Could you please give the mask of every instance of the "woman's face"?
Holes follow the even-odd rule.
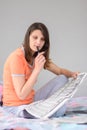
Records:
[[[45,42],[44,36],[43,35],[41,31],[39,30],[35,30],[30,34],[29,39],[29,44],[32,51],[35,52],[37,51],[37,46],[39,49],[39,50],[44,46]]]

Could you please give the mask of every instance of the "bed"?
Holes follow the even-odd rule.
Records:
[[[72,98],[67,105],[67,110],[64,116],[59,118],[53,118],[45,120],[37,119],[32,119],[20,118],[13,116],[15,115],[9,114],[4,111],[2,106],[0,106],[0,130],[87,130],[87,97],[75,97],[77,98]]]

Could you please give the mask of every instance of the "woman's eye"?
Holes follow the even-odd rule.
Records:
[[[42,37],[41,41],[45,41],[44,37],[43,39]]]
[[[37,39],[37,36],[32,37],[35,39]]]

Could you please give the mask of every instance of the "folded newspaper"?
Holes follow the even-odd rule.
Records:
[[[56,123],[69,123],[82,124],[87,124],[87,115],[84,115],[81,114],[73,116],[68,116],[56,118],[53,118],[53,122]]]
[[[36,118],[38,118],[45,119],[50,117],[64,105],[67,101],[71,99],[78,89],[80,85],[83,81],[85,78],[86,76],[87,78],[87,73],[80,73],[77,77],[76,79],[72,78],[70,78],[70,80],[61,88],[51,96],[48,98],[47,99],[34,102],[26,106],[24,110],[31,115]]]

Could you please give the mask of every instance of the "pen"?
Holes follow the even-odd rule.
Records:
[[[37,45],[37,53],[39,53],[39,47]]]

